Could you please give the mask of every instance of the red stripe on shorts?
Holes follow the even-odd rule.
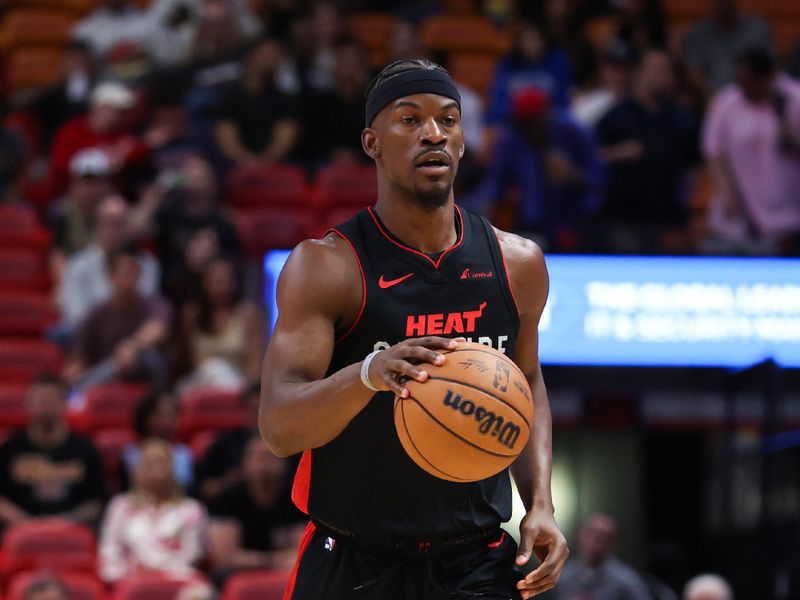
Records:
[[[301,561],[305,551],[314,535],[316,531],[315,525],[310,520],[305,529],[299,545],[297,558],[292,571],[290,577],[283,599],[284,600],[291,600],[295,587],[297,575]]]

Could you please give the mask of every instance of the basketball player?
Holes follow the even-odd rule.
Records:
[[[303,241],[290,255],[278,282],[279,317],[265,358],[260,423],[262,435],[274,453],[285,456],[303,452],[293,491],[294,502],[310,516],[286,600],[530,598],[554,586],[568,553],[565,540],[554,520],[551,499],[551,419],[538,359],[537,325],[546,301],[549,280],[541,251],[530,241],[495,229],[485,220],[457,209],[451,188],[464,147],[458,91],[445,69],[425,60],[403,60],[386,66],[368,87],[362,146],[378,167],[378,202],[318,240]],[[535,397],[535,418],[529,446],[514,466],[529,511],[522,523],[520,549],[498,526],[511,516],[512,497],[508,471],[476,483],[452,483],[428,475],[406,456],[393,426],[393,394],[408,398],[407,379],[426,381],[425,363],[440,365],[448,359],[440,352],[456,345],[455,336],[498,347],[512,357],[527,376]],[[535,553],[542,563],[524,578],[517,571]]]

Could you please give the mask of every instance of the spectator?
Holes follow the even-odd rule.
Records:
[[[388,45],[388,60],[393,61],[397,60],[421,58],[426,57],[427,51],[422,45],[416,26],[412,22],[404,20],[397,19],[392,24],[389,36]]]
[[[219,204],[219,185],[210,164],[196,155],[186,159],[178,170],[164,172],[143,196],[134,211],[131,220],[131,227],[138,237],[155,237],[155,245],[162,262],[164,277],[164,288],[171,297],[183,299],[186,295],[175,289],[186,281],[186,271],[190,266],[189,261],[198,258],[193,252],[201,250],[201,258],[209,259],[218,253],[234,257],[241,256],[240,243],[234,226],[221,212]],[[201,235],[207,239],[200,246],[194,246]],[[212,248],[217,252],[209,253]]]
[[[66,390],[62,381],[52,375],[42,375],[29,386],[26,402],[29,419],[27,427],[12,435],[0,448],[0,525],[5,526],[42,516],[55,516],[91,525],[100,517],[105,495],[101,457],[92,443],[87,439],[71,431],[66,416]]]
[[[368,77],[367,62],[364,53],[358,44],[351,39],[338,42],[333,51],[334,63],[334,85],[329,91],[311,91],[303,122],[304,126],[301,154],[306,162],[313,168],[319,167],[331,162],[353,162],[362,161],[365,156],[361,146],[360,138],[364,125],[364,103],[363,92]],[[330,114],[335,114],[337,119],[331,119]]]
[[[579,534],[579,557],[571,559],[565,564],[560,580],[555,589],[557,599],[570,600],[587,597],[597,600],[638,600],[650,598],[650,594],[645,584],[636,572],[614,556],[614,546],[616,541],[617,527],[615,520],[608,515],[596,513],[588,517]]]
[[[46,574],[35,579],[24,589],[22,600],[69,600],[69,594],[64,584],[54,577]]]
[[[181,383],[181,387],[204,386],[234,389],[242,389],[248,381],[257,380],[260,374],[265,336],[264,318],[259,309],[254,303],[243,299],[240,277],[233,262],[225,258],[217,258],[209,263],[204,271],[200,296],[185,307],[183,318],[183,333],[189,345],[192,358],[193,373]]]
[[[141,459],[141,447],[144,442],[151,439],[158,439],[171,444],[175,440],[179,410],[178,401],[172,394],[156,393],[145,397],[137,406],[135,410],[133,427],[138,439],[138,443],[129,445],[123,449],[122,458],[122,475],[123,489],[127,489],[135,471]],[[183,444],[173,444],[172,448],[174,477],[177,483],[185,490],[191,490],[194,481],[192,456],[190,448]]]
[[[245,447],[254,435],[258,434],[258,415],[260,400],[260,383],[256,381],[248,386],[242,396],[242,401],[245,411],[245,423],[243,427],[221,433],[208,449],[198,465],[198,488],[201,497],[209,501],[231,486],[240,482],[242,478],[242,463]]]
[[[116,379],[140,381],[148,381],[155,390],[162,389],[166,378],[164,359],[159,350],[168,330],[170,319],[170,310],[163,300],[155,298],[148,299],[141,295],[138,288],[142,272],[138,249],[128,246],[113,253],[108,260],[108,267],[112,288],[111,299],[93,309],[82,323],[78,332],[67,371],[71,381],[76,388],[81,389]]]
[[[273,455],[258,435],[253,435],[246,446],[242,467],[243,481],[222,492],[210,505],[211,524],[209,530],[209,552],[212,563],[220,577],[238,569],[261,568],[284,570],[290,569],[295,557],[305,518],[292,504],[287,483],[287,461]]]
[[[107,265],[109,256],[128,243],[130,239],[129,228],[130,212],[124,199],[118,195],[112,194],[102,199],[97,208],[93,241],[90,245],[70,257],[66,264],[58,302],[65,328],[70,331],[74,330],[91,310],[111,297],[112,290]],[[141,295],[148,298],[154,296],[158,288],[159,268],[155,259],[147,252],[139,252],[139,263],[142,271],[138,289]]]
[[[100,200],[111,192],[112,188],[110,179],[111,167],[108,158],[102,151],[95,149],[86,149],[76,154],[70,163],[70,180],[66,195],[54,205],[51,212],[52,226],[54,233],[54,246],[51,252],[51,271],[58,286],[60,284],[68,258],[90,245],[95,227],[95,217]]]
[[[691,579],[686,585],[683,591],[683,600],[733,600],[733,593],[727,581],[718,575],[710,574],[702,574]]]
[[[108,154],[114,175],[128,175],[133,170],[140,169],[147,164],[149,157],[149,150],[140,139],[133,134],[128,119],[128,111],[137,104],[133,93],[121,83],[106,83],[98,84],[92,91],[88,115],[73,118],[62,125],[56,132],[51,150],[51,177],[54,194],[63,192],[66,184],[70,162],[79,151],[88,148],[99,148]]]
[[[532,88],[516,93],[513,100],[513,125],[502,132],[497,140],[483,190],[495,203],[503,200],[509,183],[515,182],[519,188],[520,201],[517,227],[526,232],[542,232],[561,250],[576,250],[579,242],[577,235],[599,202],[598,193],[602,183],[603,171],[598,149],[592,132],[575,121],[564,111],[550,108],[548,96],[539,89]]]
[[[101,578],[111,584],[126,576],[145,571],[162,573],[175,577],[187,577],[196,573],[195,566],[202,557],[204,536],[207,520],[203,507],[196,501],[186,496],[174,477],[171,446],[163,440],[148,440],[141,445],[141,457],[134,474],[134,483],[132,491],[117,495],[110,502],[101,527],[99,551],[99,570]]]
[[[630,95],[636,65],[638,61],[638,54],[633,47],[619,39],[612,39],[602,57],[599,69],[599,86],[578,95],[573,99],[572,108],[573,114],[577,120],[586,125],[594,128],[603,117],[615,106]]]
[[[767,51],[773,50],[773,35],[770,25],[761,17],[739,14],[736,0],[712,0],[709,18],[696,23],[687,34],[684,43],[684,57],[694,79],[706,92],[707,96],[733,82],[736,74],[736,57],[745,50],[752,48],[760,48]]]
[[[312,52],[310,63],[307,68],[304,79],[313,90],[320,91],[332,91],[336,86],[336,79],[337,75],[336,64],[337,60],[336,41],[342,34],[342,20],[339,10],[334,2],[316,0],[312,5],[310,12],[310,39],[312,46]]]
[[[712,252],[773,252],[800,232],[800,205],[796,192],[800,184],[800,83],[778,72],[774,59],[768,52],[757,48],[740,54],[737,69],[737,83],[722,89],[714,98],[707,114],[703,137],[703,149],[715,177],[715,187],[709,212],[709,225],[712,235],[704,250]]]
[[[667,40],[666,23],[668,22],[665,13],[662,0],[613,0],[611,4],[615,10],[616,28],[614,36],[624,42],[634,47],[641,53],[654,48],[665,48]]]
[[[188,112],[184,104],[182,90],[173,83],[161,80],[155,80],[154,85],[159,85],[161,89],[155,88],[151,94],[151,103],[152,112],[143,136],[144,141],[152,150],[152,164],[154,172],[161,173],[179,170],[187,160],[196,156],[203,150],[208,151],[210,145],[190,122]]]
[[[298,138],[299,130],[297,115],[292,98],[278,89],[275,82],[276,75],[283,59],[283,48],[277,40],[268,38],[261,41],[248,55],[245,62],[245,70],[241,81],[231,86],[221,101],[219,117],[215,127],[217,141],[222,152],[228,160],[236,164],[279,161],[287,158],[294,148]]]
[[[568,108],[571,88],[573,83],[572,74],[572,67],[566,53],[552,42],[548,33],[543,26],[532,21],[521,23],[511,54],[498,62],[490,92],[487,120],[492,126],[508,122],[511,115],[511,99],[517,91],[533,86],[545,91],[552,100],[553,105],[560,108]]]
[[[692,144],[694,124],[690,115],[674,102],[675,76],[671,58],[662,50],[650,50],[644,54],[636,73],[632,96],[618,104],[598,123],[597,132],[608,166],[608,180],[601,214],[604,230],[601,234],[603,250],[624,253],[641,253],[662,252],[668,243],[679,246],[672,251],[686,250],[681,246],[680,233],[686,225],[688,214],[682,193],[685,174],[697,153]],[[679,240],[671,243],[672,236]]]
[[[555,43],[566,51],[573,66],[575,83],[578,88],[582,87],[593,79],[596,68],[595,51],[584,34],[586,7],[582,6],[582,0],[545,0],[542,12],[542,18],[551,32]]]

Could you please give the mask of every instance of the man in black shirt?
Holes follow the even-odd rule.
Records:
[[[99,518],[105,494],[101,457],[90,441],[70,431],[66,418],[65,388],[62,382],[53,376],[42,376],[33,383],[28,391],[27,406],[30,417],[28,426],[14,435],[0,447],[0,525],[6,526],[39,516],[56,516],[91,525]]]
[[[242,465],[243,480],[224,491],[209,504],[212,521],[209,531],[210,553],[215,567],[223,574],[233,570],[245,568],[268,568],[289,569],[294,559],[305,520],[303,514],[292,505],[287,477],[288,461],[276,457],[266,447],[257,433],[250,437],[245,450]]]

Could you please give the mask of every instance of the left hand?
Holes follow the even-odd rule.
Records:
[[[569,555],[566,539],[556,523],[552,512],[542,509],[533,508],[523,519],[520,526],[520,542],[516,562],[520,566],[526,565],[534,553],[542,563],[517,584],[517,588],[521,590],[523,600],[530,598],[553,588],[558,580],[565,562]]]

